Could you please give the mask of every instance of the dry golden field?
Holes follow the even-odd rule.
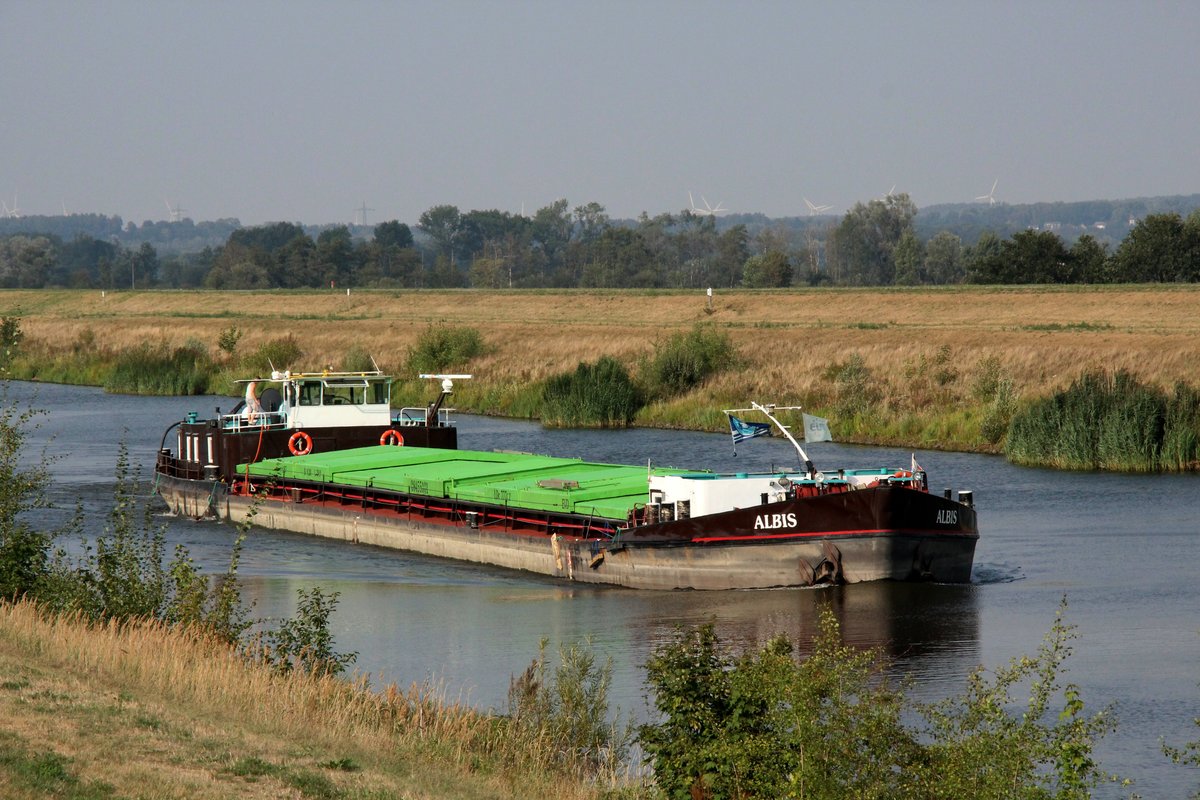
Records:
[[[473,372],[484,385],[516,386],[609,354],[632,365],[666,336],[704,322],[728,333],[744,359],[745,369],[713,380],[693,402],[798,401],[818,407],[831,396],[829,368],[858,353],[889,394],[905,393],[916,363],[948,346],[954,366],[967,378],[983,358],[996,357],[1023,397],[1038,396],[1064,386],[1088,367],[1124,368],[1166,387],[1181,379],[1195,382],[1200,355],[1200,286],[1102,287],[955,287],[908,289],[805,289],[765,291],[716,291],[711,314],[703,292],[588,291],[431,291],[189,292],[7,291],[0,295],[0,315],[20,317],[28,339],[54,349],[70,347],[90,330],[96,346],[118,349],[146,341],[178,345],[194,338],[215,352],[219,331],[235,325],[245,333],[238,350],[245,352],[268,340],[293,333],[307,357],[303,368],[337,364],[350,347],[364,347],[386,370],[401,371],[406,350],[431,323],[471,326],[480,331],[490,352],[459,368]],[[652,411],[646,422],[671,424],[668,413],[656,420]],[[457,403],[470,406],[471,395],[463,393]]]

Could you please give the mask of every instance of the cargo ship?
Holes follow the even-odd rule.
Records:
[[[428,407],[391,408],[392,377],[377,370],[354,372],[294,372],[273,370],[268,377],[240,380],[245,395],[226,414],[218,407],[213,416],[202,419],[194,410],[164,430],[155,465],[154,488],[175,514],[197,518],[213,516],[235,480],[239,466],[266,459],[333,452],[370,445],[457,448],[457,434],[447,402],[453,391],[453,380],[470,379],[470,375],[421,374],[420,378],[440,380],[440,394]]]
[[[580,583],[610,584],[641,589],[759,589],[882,580],[910,580],[968,583],[979,530],[971,491],[930,493],[927,474],[913,461],[909,468],[817,470],[771,406],[754,405],[794,444],[800,458],[796,469],[726,474],[651,466],[626,466],[523,453],[371,446],[259,460],[238,467],[231,483],[212,508],[221,517],[238,521],[254,510],[255,525],[531,572]]]

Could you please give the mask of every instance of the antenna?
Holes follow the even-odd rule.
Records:
[[[62,206],[63,216],[65,217],[69,216],[69,213],[65,204],[65,201],[66,200],[62,201]]]
[[[988,194],[974,198],[977,201],[987,201],[989,205],[993,205],[997,202],[994,196],[995,191],[998,184],[998,178],[997,178]]]

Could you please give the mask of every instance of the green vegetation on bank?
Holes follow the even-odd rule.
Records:
[[[622,427],[630,425],[648,401],[671,401],[699,387],[709,378],[731,367],[735,360],[736,352],[727,335],[702,325],[698,325],[688,332],[675,334],[656,344],[652,355],[642,361],[635,379],[622,364],[608,356],[601,357],[595,364],[580,363],[574,371],[553,376],[545,381],[542,391],[542,402],[537,414],[543,424],[560,427]]]
[[[1013,418],[1007,439],[1006,455],[1015,463],[1079,470],[1106,470],[1139,472],[1194,471],[1200,468],[1200,391],[1180,381],[1171,393],[1144,384],[1128,372],[1091,371],[1084,374],[1066,390],[1028,404]]]
[[[795,399],[813,413],[831,418],[835,437],[841,441],[939,449],[1003,453],[1020,465],[1125,471],[1194,471],[1200,468],[1200,404],[1195,387],[1180,381],[1169,394],[1124,371],[1111,378],[1087,372],[1069,389],[1046,397],[1024,397],[1004,364],[994,355],[966,363],[949,344],[896,363],[892,375],[879,375],[858,352],[848,348],[843,359],[828,364],[808,391]],[[547,425],[567,427],[649,426],[714,431],[723,429],[720,407],[745,401],[740,388],[735,395],[729,387],[753,380],[754,360],[740,352],[726,331],[705,322],[648,344],[646,350],[623,361],[605,355],[544,379],[524,381],[513,375],[483,376],[457,384],[454,405],[464,411],[540,420]],[[277,369],[306,368],[304,347],[294,334],[262,341],[253,349],[240,348],[241,332],[236,325],[220,330],[214,349],[193,337],[179,346],[145,341],[124,349],[105,348],[88,327],[68,347],[52,349],[23,335],[19,317],[0,318],[0,368],[12,378],[102,386],[113,392],[172,395],[240,393],[235,380]],[[429,401],[430,384],[413,376],[421,372],[477,372],[476,363],[492,356],[495,347],[474,327],[431,322],[397,363],[378,366],[409,378],[396,381],[392,398],[397,405],[421,406]],[[332,368],[354,370],[374,369],[373,356],[355,343]]]

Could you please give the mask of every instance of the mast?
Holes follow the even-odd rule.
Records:
[[[791,443],[798,453],[810,478],[815,476],[815,467],[801,446],[790,432],[789,428],[781,423],[772,412],[777,408],[774,404],[762,405],[752,401],[751,407],[763,414],[777,426]],[[801,410],[801,407],[780,407],[779,410]]]
[[[442,379],[441,392],[438,397],[426,410],[426,422],[431,426],[437,424],[437,416],[446,399],[453,393],[453,380],[463,380],[470,379],[474,376],[468,374],[420,374],[419,377],[423,379]]]

